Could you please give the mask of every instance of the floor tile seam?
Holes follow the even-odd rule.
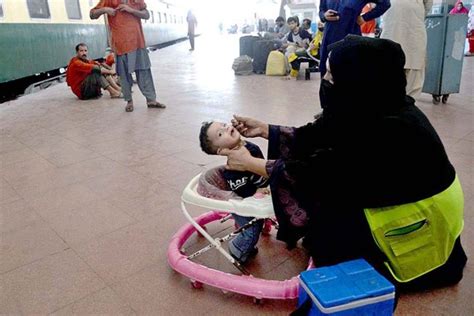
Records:
[[[22,224],[21,226],[16,227],[16,228],[1,232],[0,231],[0,235],[4,234],[11,233],[18,230],[24,229],[24,228],[32,225],[39,221],[41,221],[46,224],[50,224],[44,220],[33,208],[28,205],[28,210],[33,213],[40,218],[37,219],[32,221],[26,224]],[[13,201],[12,204],[18,201],[20,200],[15,200],[17,201]],[[22,197],[21,200],[24,200]],[[27,204],[26,200],[25,203]],[[0,205],[1,207],[1,203]]]
[[[72,247],[75,243],[71,244],[64,239],[57,231],[54,227],[54,223],[44,217],[36,207],[27,202],[27,203],[46,225],[56,234],[58,238],[63,241],[65,245],[72,249],[74,248]],[[79,205],[68,210],[68,213],[73,213],[73,211],[79,209],[79,207],[83,207],[86,204],[99,201],[100,202],[104,200],[97,197],[96,199],[89,201],[84,204]],[[58,211],[61,209],[65,209],[61,207],[57,207],[55,208],[48,209],[51,211]],[[86,240],[89,241],[97,237],[98,236],[93,237]],[[134,220],[134,218],[130,216],[133,220]],[[105,234],[104,232],[104,234],[100,234],[101,236]],[[80,241],[82,242],[80,243],[84,242],[86,241]]]
[[[22,198],[22,199],[30,210],[36,214],[42,222],[48,226],[57,236],[58,237],[69,247],[69,246],[64,239],[60,236],[58,234],[51,225],[51,223],[47,220],[41,214],[36,208],[34,205],[31,205],[30,201],[29,201],[23,197]],[[38,221],[35,221],[31,223],[22,227],[23,228],[28,227],[26,226],[31,226],[37,222]]]
[[[11,203],[17,202],[22,199],[24,198],[16,192],[11,186],[10,189],[12,189],[18,197],[19,198],[13,197],[15,198],[16,198],[16,199],[5,202],[0,202],[0,207]]]
[[[23,199],[25,203],[29,206],[30,206],[27,200],[20,194],[18,192],[15,188],[11,183],[11,179],[9,182],[9,180],[4,178],[4,177],[1,178],[8,184],[10,189],[14,191],[16,195],[20,197],[21,198],[12,202],[14,202],[19,201],[17,200]]]
[[[114,159],[104,155],[104,157],[105,157],[119,164],[124,167],[129,168],[136,168],[140,166],[139,164],[131,164],[133,165],[126,164],[121,161],[117,160],[114,160]],[[156,155],[155,151],[154,153],[148,156],[147,156],[143,158],[147,159],[155,155]],[[122,149],[121,151],[113,152],[116,153],[124,152]],[[164,158],[166,156],[161,156],[163,157],[159,157],[158,159]],[[114,153],[108,153],[105,155],[110,155]],[[145,147],[145,149],[149,149],[147,148]],[[132,171],[134,171],[133,169]]]
[[[129,228],[140,223],[145,222],[145,220],[138,220],[133,217],[133,216],[126,214],[134,220],[134,222],[129,223],[123,226],[117,228],[111,231],[105,232],[93,237],[86,240],[84,240],[79,243],[73,243],[69,245],[69,243],[66,243],[71,249],[76,250],[81,248],[85,246],[94,240],[100,241],[98,240],[109,235],[117,232],[121,230]],[[160,240],[154,237],[149,238],[155,242],[159,242]],[[149,219],[160,216],[161,215],[157,214],[155,215],[149,216]],[[124,213],[123,209],[121,209]]]
[[[1,165],[1,169],[5,169],[4,168],[17,163],[22,162],[29,161],[35,159],[35,157],[30,157],[32,158],[25,159],[21,158],[20,160],[16,160],[12,162],[7,163],[5,164],[2,160]],[[6,154],[22,151],[24,149],[22,149],[18,150],[12,151],[5,153]],[[35,152],[33,153],[37,154],[39,153]],[[0,154],[0,156],[3,155],[5,155],[4,154]],[[30,149],[28,148],[28,150],[32,150]]]
[[[138,218],[137,218],[131,214],[127,212],[126,208],[120,205],[117,205],[120,203],[115,203],[117,202],[107,200],[108,198],[109,197],[105,197],[104,200],[106,200],[114,206],[118,208],[124,212],[129,216],[134,219],[138,222],[142,221]],[[152,192],[152,193],[145,195],[144,198],[152,197],[157,196],[156,193]],[[137,204],[140,202],[138,202],[131,207],[133,207]]]
[[[97,202],[105,202],[110,204],[120,209],[120,211],[132,219],[133,222],[115,229],[111,231],[105,233],[101,233],[90,238],[85,240],[83,240],[79,243],[74,243],[70,244],[64,239],[60,235],[53,227],[53,223],[43,216],[39,212],[34,206],[30,206],[34,211],[55,233],[68,247],[73,248],[73,245],[78,245],[82,243],[86,243],[90,241],[95,238],[102,237],[108,234],[137,223],[139,222],[135,218],[124,211],[124,210],[108,200],[97,197],[98,198],[79,205],[77,207],[69,208],[67,213],[74,213],[74,211],[79,209],[83,207],[87,204]],[[57,211],[63,207],[58,207],[56,208],[52,208],[49,210]]]
[[[54,310],[49,312],[48,315],[54,314],[55,313],[67,307],[75,304],[89,297],[90,296],[94,295],[107,288],[109,287],[106,285],[104,285],[104,287],[95,291],[92,292],[82,297],[81,297],[74,301],[69,303]]]
[[[83,160],[69,164],[64,165],[60,166],[56,166],[56,164],[55,164],[43,154],[42,154],[35,149],[30,146],[27,145],[23,143],[22,144],[27,147],[38,155],[45,160],[54,167],[56,168],[60,168],[72,165],[76,163],[77,163],[93,159],[97,158],[98,157],[94,157]],[[81,147],[85,147],[83,145],[77,144],[80,145]],[[60,136],[61,138],[65,139],[67,139],[61,136]],[[70,141],[72,141],[71,139]],[[87,149],[86,147],[85,149]]]
[[[62,249],[46,255],[40,258],[38,258],[34,260],[20,265],[16,267],[6,271],[0,272],[0,275],[4,276],[5,275],[27,266],[38,262],[44,260],[49,257],[53,256],[72,249],[67,243],[64,244],[68,247]]]
[[[113,287],[118,285],[118,284],[123,282],[132,277],[141,273],[145,270],[150,268],[151,267],[160,263],[160,259],[156,259],[137,270],[129,273],[125,275],[118,277],[112,277],[110,281],[105,279],[100,278],[102,279],[107,286],[113,289]],[[94,273],[98,274],[94,269]],[[166,263],[168,262],[166,256]],[[83,260],[85,259],[80,258]],[[118,296],[122,297],[121,295]],[[90,268],[93,269],[92,267]]]
[[[82,240],[79,242],[74,242],[69,245],[69,242],[68,244],[71,248],[75,250],[82,247],[86,245],[94,240],[97,240],[107,236],[108,235],[129,227],[139,223],[141,223],[131,216],[127,214],[129,217],[133,219],[133,222],[129,223],[125,225],[103,233],[93,236],[90,238]]]
[[[130,153],[135,152],[138,150],[148,150],[149,148],[149,146],[139,144],[135,142],[135,144],[137,144],[137,147],[132,149],[134,150],[133,151],[129,151],[131,150],[127,148],[127,149],[122,148],[117,150],[113,150],[104,152],[95,151],[91,149],[88,147],[92,151],[116,162],[118,163],[121,161],[119,161],[107,156],[111,156],[118,153],[127,152],[127,151]],[[148,158],[154,155],[156,153],[153,153],[153,154],[145,156],[144,158]]]
[[[96,177],[107,175],[112,173],[113,172],[110,173],[102,174],[84,179],[75,180],[71,182],[66,185],[56,185],[45,191],[36,193],[32,196],[29,196],[32,198],[27,198],[22,195],[23,194],[17,193],[21,198],[25,200],[25,202],[31,206],[33,208],[35,207],[29,203],[35,200],[39,197],[53,190],[57,190],[66,187],[74,185],[83,185],[93,192],[88,186],[84,184],[86,182]],[[58,168],[58,169],[63,167],[55,167]],[[94,159],[96,158],[91,158]],[[36,173],[39,174],[41,173]]]
[[[62,163],[58,164],[57,162],[54,162],[49,158],[43,157],[45,159],[55,167],[58,168],[68,167],[73,165],[77,163],[81,163],[92,159],[97,158],[99,157],[98,153],[97,156],[89,156],[86,158],[68,163],[64,164]],[[52,160],[54,157],[51,158]]]
[[[285,264],[286,264],[286,262],[290,261],[292,257],[296,256],[300,256],[299,255],[295,253],[287,256],[285,260],[284,260],[279,264],[274,267],[272,268],[274,269],[269,269],[263,272],[263,275],[265,275],[270,272]],[[300,273],[307,270],[308,264],[305,264],[305,268]],[[296,276],[294,275],[287,279],[287,280],[292,278]],[[311,258],[308,260],[309,261]]]

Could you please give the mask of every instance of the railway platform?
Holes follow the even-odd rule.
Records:
[[[74,314],[145,315],[287,315],[297,306],[295,301],[264,301],[257,306],[249,297],[227,293],[208,287],[201,290],[193,289],[188,280],[168,267],[166,252],[171,237],[185,221],[180,209],[180,194],[186,183],[198,173],[210,167],[225,163],[225,158],[205,155],[199,148],[198,136],[201,122],[212,119],[229,120],[236,113],[284,125],[298,126],[311,120],[319,110],[319,74],[312,74],[311,80],[305,82],[303,69],[300,80],[289,81],[263,75],[235,76],[230,66],[239,53],[237,35],[203,36],[196,39],[196,51],[188,52],[189,42],[183,42],[150,53],[153,74],[159,101],[167,105],[166,109],[148,109],[138,87],[134,85],[135,112],[125,113],[125,101],[105,96],[97,100],[79,101],[64,82],[0,105],[0,234],[0,314],[22,315],[43,314],[66,315]],[[436,128],[459,175],[465,194],[465,222],[462,241],[469,258],[462,282],[454,287],[401,296],[395,315],[474,315],[474,267],[474,56],[464,59],[461,92],[450,96],[447,104],[432,105],[431,95],[423,94],[416,102]],[[259,241],[259,254],[249,266],[250,272],[263,277],[285,279],[303,270],[308,260],[302,246],[289,252],[273,233]],[[210,252],[199,260],[230,273],[234,268],[222,258]],[[203,240],[198,237],[191,239],[190,248],[197,247]],[[215,234],[223,233],[212,225],[208,230]],[[267,144],[256,141],[265,152]]]

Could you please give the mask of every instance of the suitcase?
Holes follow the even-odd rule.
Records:
[[[252,36],[248,35],[249,36],[243,36],[239,39],[240,51],[240,56],[242,56],[246,55],[252,58],[253,58],[253,46],[256,41],[260,40],[260,37],[256,36]]]
[[[253,48],[253,68],[255,73],[260,74],[264,74],[266,70],[267,59],[271,51],[274,50],[274,41],[270,40],[259,40],[254,43]]]

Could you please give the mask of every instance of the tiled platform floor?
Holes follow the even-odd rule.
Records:
[[[197,138],[201,121],[213,118],[229,120],[234,112],[281,124],[298,125],[308,122],[319,109],[317,73],[312,81],[285,81],[278,77],[253,76],[235,77],[231,69],[232,60],[238,53],[238,37],[196,38],[197,51],[190,53],[186,42],[151,53],[155,82],[160,100],[169,105],[166,110],[147,109],[138,88],[134,88],[136,111],[125,114],[123,100],[105,98],[86,102],[77,100],[64,83],[0,105],[1,159],[0,314],[25,315],[37,314],[182,315],[222,315],[230,312],[236,315],[285,315],[295,308],[295,301],[264,301],[262,305],[254,305],[250,298],[206,287],[202,290],[192,290],[187,279],[169,269],[165,255],[170,238],[185,221],[179,207],[181,189],[194,175],[211,166],[224,163],[224,158],[206,156],[199,150]],[[430,95],[423,95],[417,103],[432,121],[443,139],[465,189],[466,203],[463,242],[468,255],[474,255],[474,110],[474,57],[465,59],[461,93],[451,96],[447,105],[432,105]],[[402,296],[396,315],[474,315],[474,262],[471,258],[466,268],[464,280],[456,287]],[[250,269],[257,275],[284,279],[304,268],[307,257],[301,249],[289,252],[271,236],[260,240],[260,252]],[[203,256],[201,260],[225,270],[234,270],[216,253]]]

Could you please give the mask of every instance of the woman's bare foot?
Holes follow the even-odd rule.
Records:
[[[133,103],[132,101],[129,101],[126,106],[125,109],[126,112],[133,112],[134,108]]]

